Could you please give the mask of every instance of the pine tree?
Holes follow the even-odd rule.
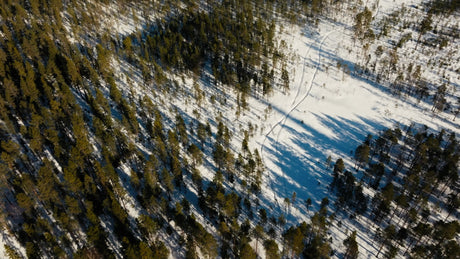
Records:
[[[358,244],[356,240],[357,231],[353,231],[343,242],[343,243],[346,248],[344,258],[351,259],[359,258],[358,257],[359,252],[358,249]]]
[[[443,84],[437,88],[437,91],[433,99],[433,102],[432,111],[437,111],[442,112],[446,103],[447,102],[445,98],[446,90],[447,89],[445,84]]]
[[[311,198],[308,198],[305,202],[305,204],[308,211],[309,209],[312,205],[312,201]]]
[[[264,243],[265,252],[267,259],[280,259],[281,257],[279,253],[279,250],[278,245],[274,240],[270,239],[264,241]]]
[[[188,150],[189,153],[192,158],[193,163],[193,167],[197,166],[195,165],[199,165],[202,163],[202,159],[203,155],[201,151],[196,145],[192,143],[189,147]]]
[[[430,13],[423,19],[419,26],[419,35],[417,39],[417,43],[415,49],[417,49],[419,43],[422,36],[432,29],[432,14]]]
[[[247,243],[245,243],[244,245],[243,243],[241,250],[240,248],[240,253],[239,258],[244,259],[256,259],[257,257],[257,255],[253,248]]]
[[[11,259],[21,259],[22,257],[14,248],[6,244],[4,246],[6,253],[7,256]]]
[[[281,77],[283,84],[283,90],[285,93],[289,90],[289,86],[290,82],[289,75],[286,69],[283,66],[282,71]]]
[[[372,16],[372,12],[366,6],[364,10],[356,15],[355,17],[355,21],[354,28],[355,36],[362,40],[366,38],[366,34],[370,29],[371,22],[373,18]]]
[[[186,127],[185,122],[180,114],[177,114],[176,117],[176,125],[177,133],[181,142],[184,146],[186,146],[188,142],[188,136]]]
[[[57,187],[57,181],[55,176],[54,176],[52,167],[50,162],[49,161],[45,161],[44,166],[43,166],[39,169],[37,186],[40,194],[39,196],[41,200],[48,203],[52,202],[53,203],[59,202],[59,196],[55,188]]]
[[[339,172],[343,172],[344,168],[345,168],[344,164],[343,159],[339,158],[334,165],[334,173]]]
[[[355,153],[355,161],[356,159],[355,167],[358,171],[363,165],[363,164],[367,163],[369,159],[370,149],[368,145],[364,144],[357,147]]]
[[[457,108],[455,109],[453,113],[454,113],[454,115],[453,120],[454,122],[457,117],[459,113],[460,115],[460,95],[458,98],[457,96],[457,101],[455,105],[456,105]]]
[[[256,225],[256,226],[253,230],[253,235],[256,240],[256,242],[255,253],[258,254],[258,249],[259,239],[261,239],[263,240],[265,232],[262,226],[260,225]]]
[[[20,149],[18,144],[12,140],[11,139],[7,141],[1,141],[0,146],[2,151],[0,157],[7,165],[9,168],[13,168],[14,163],[18,158]]]

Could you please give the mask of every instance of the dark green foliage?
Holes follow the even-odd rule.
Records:
[[[401,48],[404,44],[412,38],[412,34],[411,33],[407,33],[403,35],[397,44],[397,47]]]
[[[356,180],[350,171],[345,171],[345,173],[335,173],[333,181],[331,184],[331,189],[335,190],[337,194],[336,207],[339,208],[348,207],[353,210],[359,214],[363,214],[367,209],[367,199],[364,195],[362,185],[356,184]]]
[[[27,258],[32,258],[30,259],[38,258],[36,259],[40,258],[40,254],[41,254],[39,249],[35,243],[31,242],[27,242],[25,247],[26,251]]]
[[[17,251],[13,248],[5,244],[4,246],[6,253],[7,256],[11,259],[20,259],[22,258]]]
[[[354,28],[355,36],[356,36],[361,40],[368,39],[373,38],[369,35],[373,34],[372,30],[370,26],[373,18],[372,15],[372,11],[368,10],[367,5],[364,10],[356,15],[355,18],[355,23]]]
[[[434,237],[437,241],[441,242],[452,239],[456,236],[456,234],[460,232],[460,223],[457,221],[446,222],[442,221],[439,221],[434,224],[435,231],[434,229]]]
[[[245,243],[240,250],[240,253],[239,258],[250,259],[256,259],[257,257],[257,255],[253,248],[247,243]]]
[[[447,186],[452,186],[453,182],[458,180],[458,167],[453,165],[458,163],[460,149],[455,134],[446,134],[445,130],[435,133],[429,133],[427,126],[417,129],[410,127],[404,133],[398,128],[385,130],[376,138],[368,138],[356,149],[355,156],[358,161],[369,160],[369,166],[362,178],[362,183],[367,183],[369,187],[375,189],[376,193],[372,198],[372,218],[375,224],[382,225],[384,230],[376,235],[376,239],[380,244],[377,255],[384,254],[391,259],[397,257],[401,242],[409,239],[409,244],[405,252],[415,257],[428,254],[434,257],[443,257],[443,249],[451,249],[451,241],[458,230],[458,220],[447,221],[457,203],[458,192],[454,190],[447,191]],[[356,195],[351,194],[348,182],[354,182],[351,174],[342,174],[336,169],[331,187],[337,190],[338,197],[336,206],[340,209],[344,204],[348,204]],[[440,207],[448,213],[445,221],[434,222],[429,218],[433,212],[427,204],[436,199]],[[381,185],[382,179],[386,180],[385,185]],[[427,241],[436,245],[426,245]],[[361,187],[361,196],[365,199]]]
[[[369,159],[370,149],[368,145],[364,144],[359,146],[358,146],[355,151],[355,157],[356,161],[355,166],[359,171],[359,168],[363,166],[363,164],[367,163]]]
[[[441,14],[450,15],[452,12],[457,11],[460,9],[460,5],[458,1],[444,0],[431,0],[426,3],[430,8],[430,12],[434,14]]]
[[[228,85],[238,90],[238,104],[246,107],[248,95],[270,94],[277,82],[287,91],[290,81],[282,49],[275,48],[275,30],[281,29],[275,22],[284,17],[301,22],[302,13],[309,15],[308,20],[313,21],[336,3],[325,1],[178,1],[112,1],[8,0],[0,2],[0,192],[0,222],[25,250],[27,257],[88,258],[167,258],[170,252],[161,239],[168,233],[168,240],[179,241],[179,255],[189,258],[206,257],[255,258],[264,246],[268,258],[280,258],[279,244],[272,240],[282,233],[284,257],[327,258],[331,253],[327,232],[330,219],[328,215],[329,199],[323,199],[320,211],[315,213],[310,223],[284,227],[292,218],[280,214],[277,220],[259,199],[265,169],[259,151],[250,149],[250,131],[245,131],[240,153],[232,144],[232,132],[221,117],[215,120],[217,132],[211,132],[211,121],[200,123],[181,111],[162,106],[170,93],[180,98],[187,95],[180,83],[172,82],[176,74],[192,72],[196,82],[210,78],[215,100],[224,104],[227,100],[218,94],[228,90],[216,83]],[[397,130],[389,130],[376,139],[368,138],[356,153],[357,164],[365,168],[370,160],[367,178],[360,183],[339,158],[334,167],[334,190],[346,207],[360,213],[365,211],[367,200],[362,189],[367,182],[380,193],[374,197],[373,217],[383,220],[400,217],[408,227],[397,226],[384,232],[382,254],[392,257],[398,249],[398,243],[389,240],[408,241],[411,255],[426,253],[434,258],[458,256],[458,245],[453,237],[458,234],[458,226],[452,218],[458,205],[458,194],[453,191],[458,178],[458,144],[454,136],[431,135],[425,132],[411,137],[414,157],[408,157],[409,165],[401,163],[394,176],[401,184],[393,185],[387,168],[393,164],[401,135]],[[118,8],[121,12],[114,20],[132,15],[137,31],[124,38],[104,25],[106,11]],[[372,13],[365,8],[356,18],[356,31],[361,39],[372,40],[374,35],[371,29]],[[446,1],[432,2],[432,13],[420,21],[420,35],[428,33],[439,10],[450,11],[452,7]],[[439,208],[450,212],[443,222],[423,222],[432,212],[422,205],[438,194]],[[442,111],[447,107],[448,86],[440,85],[434,98],[433,110]],[[202,177],[196,166],[213,164],[205,155],[213,155],[216,172],[212,181]],[[204,93],[198,84],[194,88],[199,108],[203,108]],[[421,67],[416,65],[409,73],[414,81],[421,82]],[[345,243],[351,257],[354,253],[353,234]],[[18,252],[8,245],[5,249],[9,257],[18,257]],[[131,75],[140,76],[144,83],[134,87]],[[287,206],[296,205],[296,194],[286,198]],[[133,205],[143,214],[134,219],[130,210]],[[411,173],[401,177],[397,174],[409,167]],[[411,37],[404,35],[399,43],[400,47]],[[312,200],[308,199],[305,204],[310,211]],[[192,213],[203,213],[197,221]],[[420,86],[420,95],[429,93]],[[195,208],[194,199],[198,199],[199,208]],[[382,47],[377,52],[380,57],[384,51]],[[146,23],[139,23],[139,14]],[[216,234],[206,229],[217,229]],[[432,240],[426,245],[424,239]]]
[[[173,16],[165,23],[157,23],[146,31],[146,40],[140,48],[147,50],[141,53],[148,62],[160,63],[165,67],[190,70],[199,73],[204,62],[210,61],[214,77],[222,83],[239,86],[239,90],[248,93],[250,89],[248,88],[250,80],[257,77],[258,65],[261,61],[261,53],[269,53],[273,51],[274,24],[268,24],[262,19],[254,19],[253,15],[256,11],[252,4],[237,4],[233,2],[228,2],[229,6],[216,5],[212,4],[210,13],[188,11],[179,16]],[[263,87],[271,87],[267,82]],[[263,75],[262,80],[267,77]]]
[[[290,256],[295,257],[299,256],[302,251],[304,247],[304,237],[306,233],[303,233],[306,229],[302,227],[296,227],[298,228],[291,227],[284,233],[283,237],[285,241],[286,245],[289,249],[290,252],[288,253]]]
[[[315,258],[319,258],[323,259],[325,258],[329,258],[329,257],[331,250],[329,243],[323,240],[319,237],[315,236],[306,246],[304,251],[303,254],[305,258],[311,258],[311,259]]]
[[[10,141],[3,141],[0,143],[0,147],[2,151],[0,157],[1,159],[8,167],[12,168],[19,154],[19,145],[12,140],[8,140]]]
[[[226,152],[222,145],[216,143],[213,153],[213,157],[216,164],[219,169],[223,168],[225,166],[225,162]]]
[[[186,249],[185,258],[188,259],[198,259],[198,256],[195,245],[194,246],[193,240],[189,238],[187,241],[186,245]]]
[[[45,165],[40,168],[38,174],[38,178],[37,185],[39,193],[40,199],[45,202],[50,203],[55,203],[59,202],[59,195],[56,189],[57,189],[58,185],[57,180],[53,172],[52,166],[49,161],[45,161]]]
[[[188,141],[188,135],[186,126],[185,122],[182,117],[178,114],[176,116],[176,127],[178,136],[181,143],[185,146],[187,145]]]
[[[281,78],[283,82],[283,87],[284,91],[285,91],[289,90],[289,86],[290,82],[289,75],[286,69],[284,67],[282,70]]]
[[[421,35],[425,34],[426,33],[432,29],[432,15],[430,14],[428,14],[422,21],[420,24],[420,26],[419,30]]]
[[[188,151],[190,155],[192,158],[194,164],[196,165],[200,165],[202,163],[202,159],[203,155],[201,151],[195,144],[191,144],[188,149]]]
[[[267,258],[270,259],[277,259],[281,258],[280,254],[279,253],[279,249],[277,244],[274,240],[270,239],[267,240],[263,242],[265,243],[263,243],[266,253]]]
[[[339,173],[343,172],[345,167],[344,164],[343,160],[340,158],[339,158],[334,165],[334,173]]]
[[[343,242],[343,243],[346,248],[344,258],[351,259],[358,258],[358,252],[359,254],[358,248],[358,244],[356,240],[357,231],[353,231],[350,236],[347,237]]]

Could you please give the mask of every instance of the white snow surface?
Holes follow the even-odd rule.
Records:
[[[284,198],[291,198],[294,191],[297,197],[287,216],[288,224],[296,224],[304,221],[308,222],[312,212],[305,207],[305,200],[311,198],[317,209],[323,197],[333,197],[327,188],[332,179],[331,168],[326,167],[326,159],[331,154],[333,162],[342,157],[350,169],[352,162],[351,152],[365,139],[367,134],[377,135],[381,129],[408,126],[412,123],[419,125],[426,125],[435,130],[445,129],[460,134],[460,125],[452,120],[453,115],[444,113],[432,114],[430,105],[408,97],[404,100],[390,93],[386,88],[353,74],[347,74],[336,68],[337,61],[342,60],[349,64],[355,64],[355,57],[342,46],[353,46],[352,32],[340,25],[321,20],[318,30],[313,32],[301,27],[291,27],[283,36],[292,47],[293,52],[300,56],[300,62],[292,61],[290,75],[294,75],[290,92],[286,95],[279,91],[274,93],[269,99],[272,110],[266,121],[260,122],[265,130],[251,144],[259,147],[267,170],[262,193],[269,207],[273,208],[272,213],[285,212]],[[375,258],[378,246],[374,244],[373,237],[365,218],[360,220],[344,219],[342,227],[332,226],[330,230],[333,241],[333,249],[339,251],[343,250],[342,241],[354,230],[358,231],[357,239],[361,258]],[[262,110],[267,103],[251,99],[250,104],[251,110]],[[382,1],[382,10],[390,10],[393,1]],[[458,91],[458,77],[452,79]]]
[[[235,151],[240,150],[244,130],[253,129],[250,140],[250,149],[259,149],[265,166],[260,204],[275,216],[286,214],[288,225],[308,221],[323,197],[333,198],[327,187],[332,180],[331,169],[326,166],[327,156],[332,155],[332,162],[342,157],[350,169],[352,162],[351,151],[361,144],[368,133],[375,135],[384,128],[403,127],[411,124],[426,125],[435,130],[445,129],[460,134],[460,126],[452,120],[451,114],[431,113],[431,105],[423,102],[419,103],[411,97],[401,98],[392,94],[384,87],[354,74],[352,65],[357,62],[356,54],[346,48],[353,45],[352,32],[349,25],[321,20],[316,29],[309,25],[299,26],[284,24],[282,31],[278,23],[279,38],[287,43],[290,56],[288,66],[291,82],[288,94],[276,87],[269,97],[248,97],[249,110],[242,111],[239,116],[235,114],[237,95],[232,88],[225,86],[214,87],[211,83],[212,75],[206,74],[197,77],[193,75],[170,75],[181,87],[171,90],[175,98],[163,99],[154,92],[158,90],[141,84],[142,80],[139,72],[128,64],[114,62],[114,71],[122,77],[118,82],[125,95],[133,90],[136,99],[148,95],[161,110],[165,118],[173,119],[175,111],[179,112],[187,123],[196,118],[205,123],[210,122],[214,133],[216,129],[216,117],[220,118],[233,134],[232,146]],[[329,232],[333,242],[332,247],[338,253],[343,252],[343,241],[351,231],[356,230],[361,258],[375,258],[378,248],[374,241],[370,225],[365,217],[358,216],[355,220],[341,219],[342,226],[331,225]],[[407,6],[416,2],[381,0],[375,11],[376,16],[388,14],[403,3]],[[208,157],[199,169],[205,180],[212,181],[214,174],[212,159]],[[205,97],[200,106],[193,97],[195,81],[204,93]],[[197,211],[196,192],[192,187],[186,197],[191,197],[192,211]],[[294,191],[297,196],[296,201],[287,209],[283,199],[292,197]],[[198,213],[196,219],[212,233],[216,233],[215,229],[208,229],[207,220]],[[347,64],[351,73],[337,68],[337,61]],[[164,241],[169,248],[178,247],[173,239]],[[307,209],[304,202],[309,198],[313,200],[313,208]],[[140,213],[135,206],[129,209],[133,218]],[[259,245],[259,256],[264,257],[263,246]],[[453,85],[460,86],[458,77],[453,79]],[[173,249],[171,257],[182,256]],[[149,150],[139,142],[137,146],[143,150]],[[166,127],[172,126],[172,122],[166,119]],[[215,97],[215,104],[211,100],[211,96]]]

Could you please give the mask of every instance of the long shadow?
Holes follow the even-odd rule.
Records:
[[[366,231],[368,231],[368,228],[362,224],[363,219],[358,220],[357,218],[349,220],[349,215],[342,211],[339,211],[335,217],[339,220],[343,222],[341,227],[335,224],[330,227],[330,231],[333,228],[335,233],[340,232],[345,236],[346,232],[350,233],[354,230],[360,230],[356,232],[359,239],[358,243],[360,254],[364,254],[371,255],[375,257],[374,252],[378,249],[375,245],[373,239],[368,239],[368,236],[365,235]],[[338,256],[339,259],[344,257]],[[366,251],[366,253],[362,253],[362,251]],[[376,249],[371,249],[371,247],[374,248]]]
[[[351,72],[349,75],[353,78],[363,82],[371,86],[391,95],[395,95],[388,86],[389,82],[380,83],[376,82],[377,74],[370,71],[356,71],[356,63],[352,61],[338,56],[334,53],[326,50],[324,48],[320,50],[318,45],[311,48],[322,52],[321,56],[333,61],[341,61],[341,63],[349,68]],[[424,98],[419,101],[431,106],[432,104],[431,98]],[[414,107],[418,108],[417,103],[404,101]],[[436,87],[434,84],[429,84],[430,88],[433,89]],[[318,63],[314,60],[311,61],[315,66]],[[457,87],[459,86],[454,83],[450,83]],[[410,96],[415,97],[416,96]]]
[[[419,103],[423,103],[429,106],[433,105],[431,96],[422,99],[418,99],[415,95],[409,95],[409,98],[414,98],[414,100],[412,101],[408,99],[401,96],[397,97],[395,93],[391,91],[389,84],[391,82],[385,82],[381,83],[376,81],[377,74],[370,71],[356,71],[356,63],[346,59],[344,59],[331,52],[324,49],[319,50],[318,46],[312,46],[312,48],[322,52],[321,56],[333,61],[340,61],[343,65],[347,66],[350,70],[349,76],[370,86],[367,90],[377,95],[382,95],[378,93],[377,94],[377,90],[400,99],[400,100],[416,109],[421,109]],[[455,128],[459,128],[460,126],[448,119],[442,117],[438,115],[437,119],[442,121],[445,123],[450,125]],[[431,90],[435,89],[436,87],[433,83],[428,83]],[[317,61],[311,60],[312,64],[317,65]],[[458,84],[452,83],[456,88],[458,88]],[[400,93],[404,95],[404,90]],[[415,101],[416,98],[419,101]]]
[[[288,116],[289,123],[294,122],[295,126],[289,126],[290,123],[282,124],[283,130],[287,130],[287,135],[293,136],[278,143],[274,138],[267,137],[267,143],[274,143],[271,145],[266,145],[265,150],[268,154],[274,157],[273,162],[283,173],[277,174],[274,169],[268,169],[276,178],[272,186],[278,197],[285,197],[290,198],[294,191],[297,195],[297,203],[292,205],[296,207],[301,213],[307,213],[307,209],[302,202],[308,198],[312,199],[314,209],[318,209],[321,199],[327,196],[331,197],[327,188],[332,179],[332,174],[325,164],[328,153],[331,152],[339,157],[344,157],[364,140],[365,136],[369,133],[373,133],[385,127],[375,121],[358,116],[356,120],[353,120],[340,117],[334,117],[327,115],[322,116],[314,115],[319,122],[333,131],[333,135],[327,135],[308,125],[308,121],[303,124],[301,120]],[[287,215],[287,221],[294,221],[295,217],[292,215]]]

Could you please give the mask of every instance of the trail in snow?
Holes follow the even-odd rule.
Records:
[[[308,90],[300,101],[292,107],[291,107],[289,111],[284,117],[280,125],[280,130],[279,130],[275,140],[275,145],[279,145],[279,137],[289,116],[299,105],[303,103],[305,99],[309,96],[311,91],[313,87],[314,81],[321,65],[321,58],[322,48],[325,41],[329,36],[331,34],[337,30],[333,30],[329,32],[328,32],[321,40],[318,52],[318,61],[313,75],[309,82],[308,87],[307,85]],[[288,197],[286,182],[284,182],[284,189],[285,197]],[[282,170],[283,175],[286,179],[286,176],[284,170]],[[303,80],[303,76],[302,74],[302,78]]]
[[[300,90],[302,85],[304,81],[304,76],[306,72],[305,70],[307,66],[307,58],[309,53],[311,49],[313,44],[317,42],[312,42],[309,47],[305,55],[304,56],[303,60],[303,64],[301,80],[299,84],[299,87],[297,88],[297,92],[293,101],[291,105],[291,108],[295,103],[295,102],[300,94]]]
[[[290,114],[309,96],[312,89],[314,81],[321,65],[321,52],[323,45],[328,36],[337,30],[332,30],[325,35],[321,40],[319,45],[318,54],[318,61],[314,72],[312,77],[307,85],[308,90],[307,91],[300,101],[296,103],[296,101],[300,94],[300,90],[303,84],[306,71],[307,61],[307,56],[310,50],[315,42],[311,43],[304,57],[304,61],[303,66],[301,80],[297,92],[289,109],[279,121],[271,127],[269,131],[265,134],[261,146],[261,157],[264,164],[265,164],[265,159],[264,152],[265,144],[266,140],[271,133],[279,126],[281,127],[276,136],[275,143],[276,146],[279,142],[279,137],[286,122]],[[276,197],[276,193],[274,191],[274,199],[280,209],[281,207]],[[284,183],[284,194],[287,195],[287,190],[286,183]],[[271,180],[272,190],[273,190],[274,179],[269,179]],[[286,177],[284,170],[283,173],[283,177],[287,178]],[[276,177],[279,178],[279,176]]]
[[[295,104],[295,102],[300,94],[300,90],[304,80],[305,71],[307,62],[307,58],[310,51],[314,43],[316,43],[317,42],[312,42],[309,46],[309,47],[303,58],[303,64],[301,80],[297,89],[297,92],[292,102],[291,107]],[[276,127],[278,125],[279,125],[283,118],[282,119],[272,126],[268,132],[265,135],[261,145],[261,155],[262,161],[265,165],[264,152],[265,142],[267,138]],[[278,206],[279,207],[280,207],[278,201],[276,197],[276,193],[274,191],[274,199]],[[272,190],[274,190],[273,186],[274,182],[272,178],[271,181]],[[270,174],[269,177],[271,177]]]

